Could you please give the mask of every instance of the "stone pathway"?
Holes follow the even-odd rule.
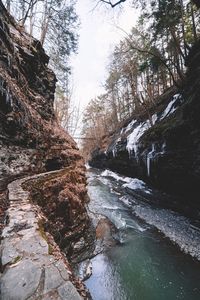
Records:
[[[37,178],[54,172],[50,172],[17,180],[8,185],[10,206],[7,212],[7,225],[4,229],[2,234],[1,253],[1,257],[3,272],[1,279],[1,292],[0,299],[5,300],[55,300],[79,300],[83,299],[79,294],[69,278],[69,272],[66,265],[60,255],[58,258],[50,254],[50,248],[44,234],[41,229],[40,222],[43,217],[38,207],[29,202],[29,192],[22,189],[22,184],[29,179]]]

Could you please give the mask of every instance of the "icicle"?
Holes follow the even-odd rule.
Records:
[[[151,162],[150,157],[148,152],[147,159],[147,175],[150,176],[150,168]]]
[[[127,138],[127,143],[126,148],[129,153],[133,153],[129,151],[135,150],[134,151],[134,154],[137,161],[138,159],[138,148],[139,140],[144,133],[144,132],[150,128],[150,124],[149,120],[148,120],[144,122],[139,124],[138,126],[134,128],[132,132]]]
[[[8,63],[8,67],[11,68],[11,58],[9,54],[7,57]]]
[[[10,106],[13,107],[13,98],[11,93],[10,96]]]
[[[130,160],[132,155],[132,150],[129,148],[127,148],[128,153],[129,157]]]
[[[152,146],[152,150],[147,154],[147,163],[146,161],[147,168],[147,175],[150,176],[151,172],[151,161],[154,157],[156,150],[155,144],[153,142]]]
[[[9,104],[10,102],[9,87],[6,91],[6,104]]]
[[[112,149],[113,158],[115,158],[117,153],[117,151],[115,147]]]
[[[164,154],[166,151],[166,140],[162,145],[161,150],[161,154]]]

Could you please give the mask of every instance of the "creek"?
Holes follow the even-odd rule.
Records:
[[[97,224],[100,215],[105,217],[114,224],[115,230],[113,237],[115,243],[110,245],[100,253],[90,260],[92,273],[89,279],[84,281],[91,294],[94,300],[161,300],[176,299],[195,300],[200,299],[200,265],[199,261],[184,253],[158,230],[153,226],[141,220],[134,212],[135,199],[128,194],[117,176],[111,177],[104,173],[104,177],[99,170],[88,169],[88,191],[90,199],[88,210],[94,214]],[[154,192],[138,181],[136,187],[144,190],[148,194]],[[143,209],[148,204],[142,203]]]

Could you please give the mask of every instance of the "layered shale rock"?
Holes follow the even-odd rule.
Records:
[[[0,113],[1,114],[0,123],[1,167],[0,171],[2,186],[3,182],[2,179],[6,177],[15,176],[22,173],[37,172],[56,169],[70,165],[74,161],[82,159],[72,138],[65,133],[59,126],[55,117],[53,107],[56,78],[54,74],[47,66],[49,58],[45,53],[39,41],[28,35],[14,20],[6,11],[0,1],[1,16],[0,23]]]
[[[3,208],[7,206],[9,197],[9,191],[7,191],[7,185],[18,178],[40,173],[49,173],[45,176],[33,177],[29,183],[24,183],[24,188],[29,194],[29,205],[40,205],[45,218],[44,230],[48,230],[66,253],[69,259],[78,260],[85,248],[89,248],[93,235],[89,219],[85,207],[87,199],[85,169],[83,160],[74,141],[58,124],[55,116],[53,107],[56,78],[54,73],[48,67],[49,58],[39,42],[24,31],[7,12],[0,0],[0,178],[1,220],[3,220],[2,213]],[[16,234],[13,228],[11,234]]]

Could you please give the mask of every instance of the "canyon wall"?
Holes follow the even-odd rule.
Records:
[[[17,24],[13,18],[8,13],[0,0],[0,192],[5,191],[8,183],[19,177],[62,169],[64,171],[52,176],[46,176],[35,183],[34,179],[28,186],[32,201],[41,206],[48,220],[44,225],[46,230],[53,234],[54,238],[70,257],[75,257],[79,250],[83,248],[89,235],[85,233],[90,225],[85,206],[87,199],[85,169],[84,162],[73,139],[59,126],[55,116],[53,107],[56,82],[55,74],[48,66],[49,58],[42,47],[40,42],[25,32],[24,28]]]
[[[102,143],[104,147],[96,149],[92,154],[89,164],[94,167],[103,168],[108,168],[112,170],[131,177],[139,177],[155,187],[171,194],[177,196],[178,206],[183,204],[188,211],[192,210],[199,214],[200,206],[200,192],[199,188],[200,176],[200,118],[199,120],[200,108],[200,41],[192,47],[186,63],[187,67],[186,79],[181,88],[177,89],[176,87],[169,89],[159,100],[156,106],[150,111],[151,117],[143,115],[128,121],[124,126],[110,136],[105,137]]]

